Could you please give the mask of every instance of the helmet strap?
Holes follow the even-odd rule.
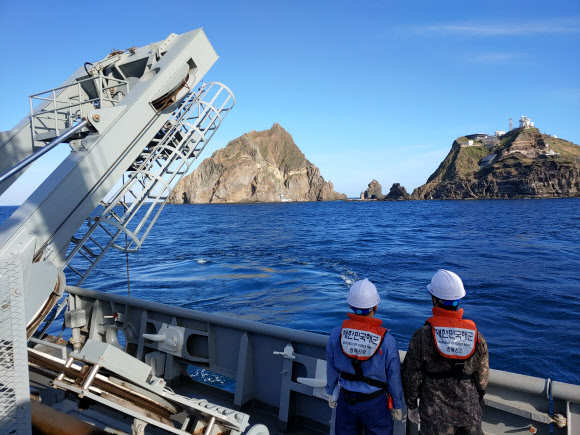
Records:
[[[460,300],[444,300],[431,295],[432,299],[433,305],[434,306],[450,311],[457,311],[459,307]]]
[[[351,309],[356,315],[367,316],[372,313],[376,313],[377,309],[377,306],[365,309],[358,308],[351,306],[350,307]]]
[[[358,308],[351,306],[350,307],[351,309],[355,314],[360,315],[368,315],[371,311],[374,308],[370,308],[364,309]]]

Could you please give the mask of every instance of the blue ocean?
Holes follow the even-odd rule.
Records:
[[[131,296],[207,312],[224,313],[256,321],[326,334],[344,318],[347,312],[346,296],[349,286],[358,279],[368,278],[378,287],[381,298],[378,315],[397,340],[400,349],[406,349],[411,335],[431,314],[431,301],[426,286],[438,268],[455,271],[463,279],[467,294],[462,303],[466,317],[475,321],[488,342],[491,368],[580,384],[580,198],[540,200],[415,201],[399,202],[339,202],[203,205],[167,205],[140,252],[129,255],[129,275]],[[126,255],[111,250],[82,287],[127,295]],[[0,207],[0,220],[4,220],[14,211],[15,207]]]

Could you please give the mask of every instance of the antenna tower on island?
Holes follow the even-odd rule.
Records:
[[[512,118],[509,118],[509,131],[512,131],[513,127],[513,123]]]

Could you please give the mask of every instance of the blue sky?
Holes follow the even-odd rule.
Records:
[[[580,1],[425,1],[403,2],[377,1],[218,1],[202,3],[190,1],[45,2],[0,0],[0,45],[3,51],[0,72],[0,130],[11,130],[29,111],[28,95],[56,87],[86,61],[100,60],[114,48],[122,49],[161,40],[171,33],[182,33],[202,26],[221,58],[203,80],[224,82],[236,95],[236,105],[202,156],[206,157],[246,131],[267,129],[277,121],[289,132],[308,159],[320,168],[323,176],[334,183],[336,190],[357,197],[373,178],[381,183],[386,194],[394,181],[403,184],[409,192],[425,182],[449,150],[454,138],[468,133],[507,130],[510,116],[516,125],[520,115],[530,116],[540,130],[580,144]],[[64,144],[34,165],[2,198],[0,205],[21,203],[37,184],[69,151]]]

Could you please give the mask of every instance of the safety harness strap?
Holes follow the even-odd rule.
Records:
[[[456,375],[450,372],[425,372],[426,376],[436,379],[444,379],[453,378],[457,380],[470,380],[473,378],[469,375],[464,374],[460,375]]]
[[[355,372],[355,375],[361,377],[363,376],[362,368],[362,364],[360,360],[352,359],[351,358],[351,363]]]
[[[352,381],[358,381],[363,382],[367,384],[381,389],[382,390],[387,391],[388,382],[382,382],[378,380],[369,377],[363,376],[358,376],[355,374],[341,372],[340,377],[345,380]]]
[[[456,362],[453,366],[449,371],[443,372],[432,372],[427,370],[425,366],[422,367],[422,372],[427,376],[436,379],[446,379],[453,378],[457,380],[472,380],[476,384],[474,377],[474,374],[469,375],[464,373],[465,362]]]
[[[343,396],[344,401],[351,405],[355,405],[355,404],[375,399],[386,393],[382,390],[378,390],[372,393],[367,394],[348,391],[349,390],[341,389]]]
[[[452,367],[449,371],[441,372],[432,372],[427,369],[424,362],[422,369],[422,371],[425,375],[435,379],[446,379],[453,378],[457,380],[468,380],[472,379],[472,375],[468,375],[464,373],[465,362],[455,362]]]
[[[388,383],[377,380],[363,375],[361,364],[362,363],[360,360],[356,360],[352,359],[351,362],[353,367],[355,371],[355,374],[344,372],[340,372],[340,377],[345,380],[352,381],[358,381],[363,382],[371,386],[379,388],[382,390],[387,391]]]

